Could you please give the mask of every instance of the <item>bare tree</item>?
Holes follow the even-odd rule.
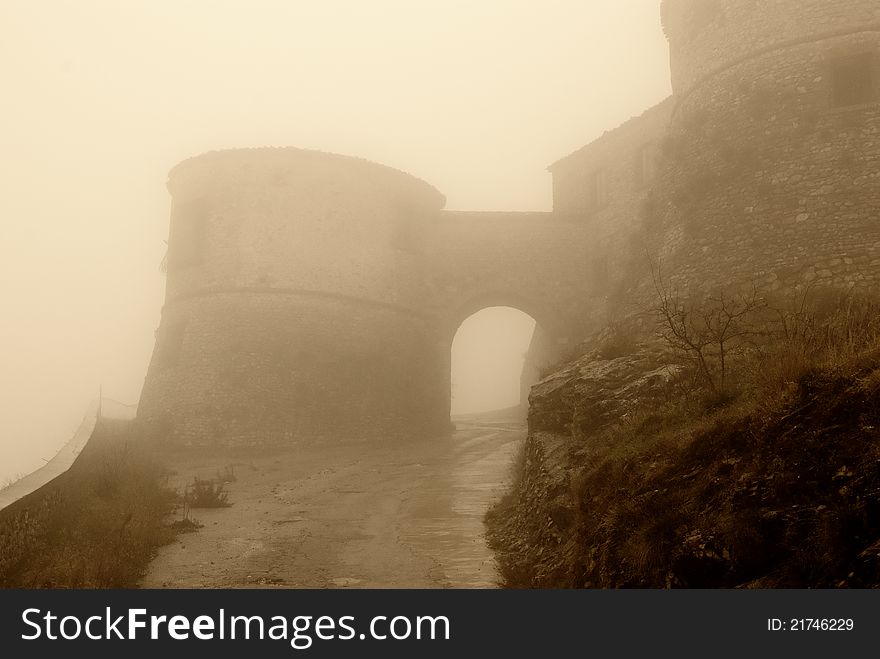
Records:
[[[756,286],[747,294],[730,294],[722,292],[712,295],[685,298],[669,288],[662,279],[659,268],[652,265],[652,275],[657,298],[655,309],[660,321],[658,333],[665,343],[678,358],[691,365],[695,374],[714,394],[722,396],[727,393],[731,358],[750,345],[752,339],[758,335],[758,313],[767,307],[765,300],[759,295]]]

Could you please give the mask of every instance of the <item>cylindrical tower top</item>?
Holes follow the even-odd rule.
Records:
[[[669,41],[673,90],[677,94],[685,94],[702,79],[739,61],[779,47],[846,33],[880,29],[880,4],[875,0],[770,0],[758,2],[754,0],[662,0],[663,27]]]
[[[419,300],[419,276],[399,277],[399,271],[416,268],[424,224],[445,204],[444,196],[425,182],[398,170],[357,158],[291,148],[264,148],[212,152],[184,161],[170,172],[168,186],[173,198],[169,243],[167,301],[208,290],[258,289],[306,291],[349,296],[410,307]]]
[[[366,179],[386,190],[440,208],[445,202],[443,195],[428,183],[405,172],[361,158],[320,151],[288,147],[263,147],[210,151],[184,160],[169,171],[168,188],[173,196],[207,193],[212,189],[227,189],[227,183],[234,182],[236,186],[254,181],[266,182],[266,176],[277,188],[292,172],[304,170],[329,173],[337,180]]]

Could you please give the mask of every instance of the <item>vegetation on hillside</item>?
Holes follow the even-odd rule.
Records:
[[[698,301],[687,307],[673,297],[661,298],[659,347],[682,374],[669,383],[665,401],[654,400],[608,426],[569,438],[566,479],[574,513],[560,524],[552,510],[536,516],[533,502],[539,459],[525,466],[516,488],[488,517],[491,541],[498,553],[508,585],[524,587],[811,587],[880,586],[880,307],[876,302],[845,297],[808,300],[783,308],[751,298]],[[719,348],[718,339],[733,339]],[[726,316],[734,319],[724,332]]]
[[[89,442],[70,469],[50,483],[0,512],[0,588],[122,588],[135,586],[158,547],[171,541],[175,533],[164,520],[173,507],[177,495],[165,486],[163,469],[128,438],[126,423],[104,419],[100,422]]]

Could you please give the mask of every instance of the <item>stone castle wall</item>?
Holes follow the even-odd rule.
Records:
[[[817,42],[836,35],[855,34],[880,28],[880,6],[872,0],[662,0],[663,25],[670,44],[671,75],[674,94],[681,97],[725,68],[758,55],[799,43]]]
[[[417,309],[424,294],[421,277],[398,275],[421,267],[416,254],[425,247],[406,241],[413,225],[442,208],[446,200],[430,185],[396,170],[362,160],[297,149],[246,149],[211,153],[182,162],[171,172],[168,186],[173,199],[167,295],[169,301],[209,289],[252,288],[290,289],[346,296],[413,309]],[[193,239],[198,245],[181,244],[191,238],[180,227],[199,222],[204,224]],[[177,249],[195,252],[181,267],[173,267]]]
[[[792,0],[767,3],[732,0],[703,11],[701,25],[682,23],[667,24],[671,47],[676,104],[661,151],[663,159],[646,230],[661,268],[680,287],[708,290],[734,283],[752,283],[772,291],[789,291],[816,284],[845,288],[874,286],[880,277],[880,20],[880,4],[862,0],[828,2]]]
[[[566,216],[550,213],[442,211],[430,225],[426,238],[431,248],[425,256],[425,266],[428,273],[429,309],[449,324],[444,330],[450,345],[456,329],[470,315],[489,306],[510,306],[529,314],[556,340],[566,343],[577,339],[594,311],[595,301],[584,289],[585,283],[591,280],[590,266],[594,247],[589,227]]]
[[[567,217],[569,222],[583,225],[588,232],[591,251],[585,270],[584,282],[589,282],[592,294],[601,299],[608,297],[630,274],[633,259],[645,259],[641,222],[659,173],[661,147],[673,108],[673,99],[669,98],[644,113],[553,164],[549,168],[553,176],[554,214]],[[603,198],[597,198],[601,184]],[[577,288],[582,291],[584,283]]]
[[[666,281],[682,291],[706,292],[746,284],[781,293],[813,286],[872,289],[880,282],[880,10],[876,0],[663,0],[664,27],[670,42],[674,96],[552,165],[554,208],[552,213],[475,213],[443,210],[444,197],[426,183],[396,170],[353,158],[293,149],[256,149],[212,153],[184,162],[172,171],[169,187],[173,197],[166,301],[138,417],[161,430],[160,436],[181,444],[284,442],[302,437],[431,432],[448,428],[450,349],[456,329],[467,316],[487,306],[512,305],[534,316],[541,329],[528,363],[545,362],[616,316],[642,312],[655,301],[649,264],[659,267]]]
[[[153,428],[155,437],[180,445],[288,443],[303,438],[383,437],[400,433],[431,434],[449,429],[450,351],[455,332],[467,316],[487,306],[512,305],[532,314],[546,332],[551,346],[567,345],[582,333],[582,323],[602,306],[581,291],[591,248],[588,228],[547,213],[474,213],[443,211],[444,197],[425,183],[401,172],[358,159],[292,149],[257,149],[210,153],[185,162],[172,171],[168,188],[173,196],[166,301],[139,409],[139,421]]]
[[[402,427],[418,429],[442,423],[429,388],[437,366],[431,363],[431,337],[424,309],[425,283],[415,226],[444,205],[443,197],[430,186],[401,172],[356,159],[291,149],[259,149],[213,153],[186,162],[171,172],[169,187],[173,197],[166,298],[156,344],[141,399],[139,418],[163,438],[178,444],[264,443],[304,436],[360,436],[372,427],[386,433]]]
[[[880,279],[880,6],[872,0],[773,0],[664,0],[664,27],[670,42],[673,97],[551,166],[556,212],[574,213],[594,228],[595,260],[608,263],[605,293],[615,301],[611,313],[628,313],[653,303],[651,267],[658,268],[667,282],[679,289],[707,291],[742,284],[782,293],[814,286],[868,289]],[[656,149],[650,185],[636,175],[645,143]],[[595,207],[595,172],[605,170],[606,202]]]

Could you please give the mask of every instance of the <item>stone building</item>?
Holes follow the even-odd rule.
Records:
[[[790,290],[810,284],[869,288],[880,275],[880,3],[873,0],[663,0],[663,26],[669,40],[673,94],[668,100],[549,167],[554,178],[554,207],[557,212],[577,213],[596,228],[597,272],[607,276],[608,292],[633,297],[633,287],[644,286],[651,260],[676,287],[710,289],[735,283],[752,284],[771,290]]]
[[[444,211],[444,197],[428,184],[396,170],[357,159],[294,149],[255,149],[211,153],[183,162],[169,175],[172,198],[166,301],[138,417],[168,441],[185,444],[288,442],[299,437],[438,432],[449,424],[449,352],[456,329],[468,315],[486,306],[509,305],[531,314],[539,324],[541,355],[548,360],[617,313],[642,305],[650,294],[649,262],[660,268],[677,288],[707,290],[742,283],[783,291],[816,284],[871,288],[880,276],[880,8],[877,0],[662,0],[663,26],[669,40],[673,96],[552,165],[554,206],[552,213],[473,213]]]

